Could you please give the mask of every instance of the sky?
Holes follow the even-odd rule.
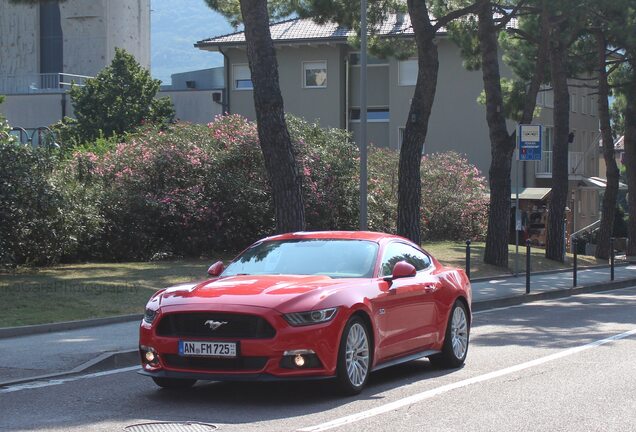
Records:
[[[171,84],[170,74],[214,67],[223,66],[223,59],[220,54],[199,50],[193,46],[194,42],[234,31],[224,17],[210,9],[203,0],[151,0],[151,72],[153,77],[162,80],[163,84]]]

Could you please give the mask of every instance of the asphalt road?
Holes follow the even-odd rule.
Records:
[[[327,382],[270,384],[206,383],[185,391],[158,390],[150,380],[127,369],[0,389],[0,430],[121,431],[126,426],[148,422],[175,422],[196,421],[217,425],[220,431],[360,431],[635,431],[636,427],[636,287],[476,313],[467,362],[463,369],[452,371],[435,370],[424,359],[373,374],[369,387],[361,395],[351,398],[338,397]]]

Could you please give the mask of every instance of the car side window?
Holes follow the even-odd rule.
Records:
[[[406,261],[415,267],[416,271],[420,271],[428,268],[431,264],[431,260],[427,255],[416,249],[404,243],[395,242],[388,245],[385,249],[382,261],[380,276],[388,276],[392,274],[393,268],[398,261]]]

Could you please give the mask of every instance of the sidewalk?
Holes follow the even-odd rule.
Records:
[[[137,350],[139,320],[122,323],[105,325],[80,329],[0,339],[0,386],[5,382],[65,373],[77,368],[93,366],[94,360],[106,360],[110,354],[119,353],[123,351]],[[138,354],[133,357],[138,360]]]
[[[139,317],[127,322],[23,336],[0,339],[0,386],[13,382],[26,380],[52,378],[50,375],[64,374],[70,371],[77,373],[105,360],[111,367],[133,365],[138,361],[136,352],[138,343]],[[473,309],[478,310],[524,303],[529,301],[566,296],[578,292],[600,291],[613,288],[636,286],[636,265],[623,265],[615,267],[615,281],[610,283],[610,268],[597,268],[578,271],[578,288],[572,291],[572,271],[565,271],[531,275],[531,295],[525,295],[525,273],[515,277],[474,280],[472,284],[473,292]]]
[[[473,302],[475,309],[485,309],[513,303],[517,304],[526,302],[535,297],[557,297],[572,294],[573,282],[572,269],[566,271],[550,272],[539,274],[531,274],[530,287],[530,299],[525,295],[526,289],[525,273],[519,273],[518,277],[476,279],[472,281],[473,295]],[[577,278],[577,288],[581,287],[602,290],[602,285],[612,284],[614,288],[625,286],[628,281],[632,281],[636,286],[636,264],[615,265],[615,277],[613,282],[610,281],[610,267],[598,267],[578,271]]]

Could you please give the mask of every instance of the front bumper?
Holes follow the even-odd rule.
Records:
[[[267,382],[290,381],[301,381],[326,380],[334,378],[333,376],[277,376],[266,373],[227,373],[223,374],[217,373],[213,373],[181,372],[169,370],[165,370],[149,371],[142,368],[136,372],[141,375],[158,378],[165,378],[188,379],[214,381],[222,381],[241,382],[250,381]]]
[[[252,307],[233,305],[211,305],[207,308],[197,305],[163,307],[151,326],[142,320],[140,331],[140,354],[142,366],[141,374],[154,377],[181,378],[203,380],[262,381],[304,379],[323,379],[335,376],[339,343],[346,319],[344,310],[339,310],[334,319],[327,323],[309,326],[293,327],[275,310],[259,307]],[[240,349],[236,359],[204,359],[178,356],[178,340],[193,340],[189,337],[170,337],[157,335],[156,328],[163,316],[176,312],[181,313],[193,312],[228,313],[255,315],[268,321],[276,331],[275,336],[267,339],[205,338],[194,338],[194,340],[224,342],[238,342]],[[304,367],[294,367],[284,353],[297,350],[312,350],[319,361]],[[157,356],[157,360],[152,364],[145,359],[145,348],[150,346]]]

